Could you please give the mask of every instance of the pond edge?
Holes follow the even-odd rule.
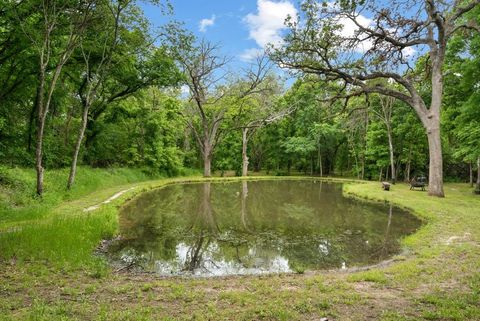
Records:
[[[415,232],[401,239],[401,252],[387,259],[374,264],[359,267],[355,266],[344,269],[331,269],[308,271],[300,274],[311,275],[319,275],[327,273],[340,273],[345,274],[368,271],[374,269],[381,269],[389,267],[394,264],[405,260],[407,256],[414,256],[411,248],[405,245],[405,240],[413,236],[422,230],[430,223],[431,219],[428,215],[424,215],[413,209],[392,200],[388,200],[376,197],[370,197],[365,195],[361,195],[349,190],[349,186],[368,184],[373,182],[354,179],[329,177],[301,176],[247,176],[245,177],[204,177],[163,179],[159,181],[148,182],[132,187],[119,198],[112,203],[116,203],[116,216],[118,221],[121,210],[131,202],[134,201],[144,193],[174,185],[194,183],[213,182],[227,182],[273,180],[304,180],[308,181],[315,180],[331,183],[342,183],[342,193],[344,197],[350,198],[369,203],[387,203],[407,211],[412,215],[421,220],[422,224]],[[146,272],[137,272],[135,274],[147,275],[158,279],[193,278],[190,276],[162,276]],[[120,236],[118,234],[109,240],[102,240],[101,244],[105,245],[104,242],[109,243]],[[225,278],[225,276],[210,276],[202,278]],[[226,278],[237,277],[244,277],[244,275],[231,275]],[[280,273],[284,275],[296,275],[300,273]],[[119,273],[133,274],[132,272],[120,270],[123,272],[114,272]],[[274,275],[278,275],[277,272],[272,274],[262,274],[263,276]]]

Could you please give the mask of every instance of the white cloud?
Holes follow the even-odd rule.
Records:
[[[182,85],[180,89],[181,90],[181,94],[184,95],[188,95],[190,92],[190,90],[188,86],[186,85]]]
[[[349,38],[362,37],[362,35],[355,35],[359,28],[350,18],[344,17],[338,18],[338,23],[343,26],[342,31],[341,29],[340,35],[344,38]],[[365,52],[373,46],[373,43],[371,39],[367,39],[362,41],[357,44],[355,51],[360,52]],[[355,21],[363,27],[368,27],[372,25],[372,20],[360,14],[357,17]]]
[[[340,35],[344,38],[361,38],[366,36],[366,34],[355,35],[359,31],[359,27],[350,18],[344,17],[340,17],[337,22],[343,26]],[[356,52],[363,53],[372,48],[373,46],[373,39],[367,39],[358,43],[354,49]],[[355,20],[359,24],[363,27],[368,28],[374,28],[374,21],[368,17],[358,14]],[[416,54],[416,49],[412,47],[407,47],[402,50],[404,58],[410,58]]]
[[[215,15],[211,15],[213,16],[209,19],[206,18],[201,20],[199,23],[199,31],[201,32],[205,32],[207,31],[207,27],[213,26],[215,23],[215,19],[216,19]]]
[[[243,21],[246,23],[249,29],[249,37],[254,40],[255,40],[258,45],[263,48],[268,44],[280,44],[282,41],[281,32],[285,27],[284,23],[286,18],[290,16],[294,19],[296,19],[297,10],[293,4],[288,0],[277,1],[265,0],[257,0],[257,13],[255,14],[251,13],[244,17]]]
[[[417,50],[415,48],[411,47],[405,47],[402,51],[404,57],[406,58],[410,58],[414,56],[416,54]]]
[[[344,17],[339,19],[339,23],[343,25],[342,34],[343,37],[353,37],[358,29],[358,27],[351,19]],[[372,24],[372,20],[362,15],[358,15],[357,19],[356,17],[356,22],[363,27],[368,27]]]
[[[253,61],[258,57],[264,52],[264,50],[259,48],[251,48],[244,50],[239,56],[242,61],[249,62]]]

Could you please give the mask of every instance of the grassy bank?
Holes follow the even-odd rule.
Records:
[[[473,195],[467,187],[459,184],[448,184],[446,188],[447,198],[441,199],[428,197],[425,192],[412,192],[403,184],[394,185],[391,192],[383,192],[377,183],[349,183],[344,186],[345,194],[377,201],[389,201],[412,210],[418,215],[426,219],[427,223],[419,232],[404,239],[406,254],[398,255],[391,265],[362,272],[309,272],[299,275],[249,276],[207,279],[159,278],[153,276],[113,273],[102,261],[92,256],[92,250],[100,239],[112,236],[116,231],[118,205],[137,193],[150,188],[184,180],[202,180],[197,177],[134,182],[120,181],[116,184],[102,186],[59,196],[43,205],[34,200],[23,208],[49,206],[40,216],[31,215],[29,220],[9,218],[2,222],[4,231],[19,226],[18,230],[0,234],[1,255],[4,259],[0,269],[0,320],[284,320],[317,320],[323,317],[337,320],[480,320],[480,198]],[[85,208],[98,204],[120,191],[127,191],[119,197],[91,212],[84,212]]]
[[[102,261],[92,256],[92,251],[98,244],[100,240],[113,237],[117,228],[117,212],[115,206],[103,206],[93,213],[85,213],[84,208],[103,201],[119,191],[142,186],[141,182],[151,182],[153,178],[163,180],[159,177],[153,177],[138,169],[117,168],[105,169],[94,169],[86,167],[79,167],[74,187],[70,191],[65,188],[69,169],[47,171],[45,178],[45,192],[42,198],[35,197],[35,173],[33,169],[14,168],[10,169],[0,168],[0,178],[2,182],[0,190],[0,259],[4,260],[44,262],[64,269],[84,267],[104,270],[105,266]]]
[[[10,168],[0,167],[0,224],[4,226],[11,222],[25,221],[40,218],[46,214],[55,206],[62,202],[77,199],[90,193],[110,187],[147,180],[152,178],[139,169],[114,168],[110,169],[96,169],[85,167],[79,167],[75,183],[72,189],[68,191],[66,189],[66,184],[69,172],[68,169],[51,170],[45,171],[45,193],[40,200],[35,194],[35,173],[34,169],[28,168]]]

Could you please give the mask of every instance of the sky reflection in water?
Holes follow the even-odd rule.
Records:
[[[421,222],[407,212],[385,205],[365,203],[342,197],[342,185],[311,180],[270,180],[257,181],[201,183],[174,185],[145,193],[125,206],[120,215],[120,230],[123,238],[110,246],[110,258],[117,263],[128,264],[134,263],[143,269],[163,275],[188,274],[204,276],[290,272],[368,265],[383,260],[400,251],[399,239],[417,229]]]

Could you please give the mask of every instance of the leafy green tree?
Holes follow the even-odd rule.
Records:
[[[96,139],[87,152],[90,153],[90,160],[93,165],[100,166],[116,165],[120,166],[145,167],[149,172],[159,174],[174,175],[179,173],[183,166],[183,156],[182,145],[185,126],[179,115],[181,108],[181,102],[177,99],[155,87],[150,87],[139,92],[135,95],[116,104],[114,108],[109,108],[100,120],[98,124],[101,128]]]
[[[43,161],[43,148],[46,119],[52,102],[54,92],[63,69],[79,42],[89,24],[92,13],[95,6],[95,0],[78,2],[74,1],[43,1],[38,3],[34,1],[22,3],[14,9],[21,11],[26,10],[32,10],[38,13],[30,19],[18,22],[21,28],[31,41],[38,62],[37,79],[37,96],[35,100],[35,106],[37,113],[36,164],[37,177],[36,192],[41,196],[43,192],[43,178],[44,174]]]
[[[273,50],[272,57],[280,66],[318,75],[320,81],[344,83],[336,98],[350,98],[365,93],[375,93],[399,99],[411,107],[416,113],[427,131],[430,157],[429,176],[429,195],[444,197],[443,184],[443,167],[440,128],[444,75],[443,69],[448,41],[460,30],[470,29],[470,25],[464,16],[479,5],[480,1],[465,1],[467,2],[426,0],[413,5],[395,0],[391,0],[381,4],[373,2],[355,1],[344,1],[330,5],[313,0],[307,0],[302,5],[302,21],[291,18],[287,21],[290,30],[282,46]],[[427,76],[431,84],[431,94],[429,99],[424,99],[418,89],[418,78],[408,72],[412,58],[406,58],[406,50],[428,53],[430,67]],[[377,83],[373,84],[368,81],[380,79],[394,81],[401,90]],[[341,31],[344,27],[342,21],[352,22],[356,29],[353,36]],[[373,18],[371,23],[365,24],[361,11],[370,12]],[[412,15],[406,13],[417,12]]]
[[[80,46],[80,55],[83,59],[82,69],[80,71],[78,94],[80,98],[82,109],[82,119],[75,146],[67,188],[71,187],[74,181],[78,157],[84,136],[92,106],[96,107],[95,114],[98,118],[99,113],[107,104],[104,100],[106,91],[110,89],[112,85],[118,85],[117,79],[112,77],[120,66],[141,69],[136,78],[130,77],[130,88],[119,94],[113,94],[116,99],[125,98],[144,88],[151,86],[165,87],[177,85],[181,79],[180,73],[176,68],[173,61],[165,47],[152,47],[148,34],[147,25],[143,23],[142,17],[137,17],[136,4],[132,1],[121,1],[113,3],[108,2],[96,7],[97,24],[90,27]],[[137,40],[132,42],[132,36]],[[165,28],[167,32],[171,29]],[[134,73],[129,75],[134,77]],[[112,95],[107,101],[111,100]]]

